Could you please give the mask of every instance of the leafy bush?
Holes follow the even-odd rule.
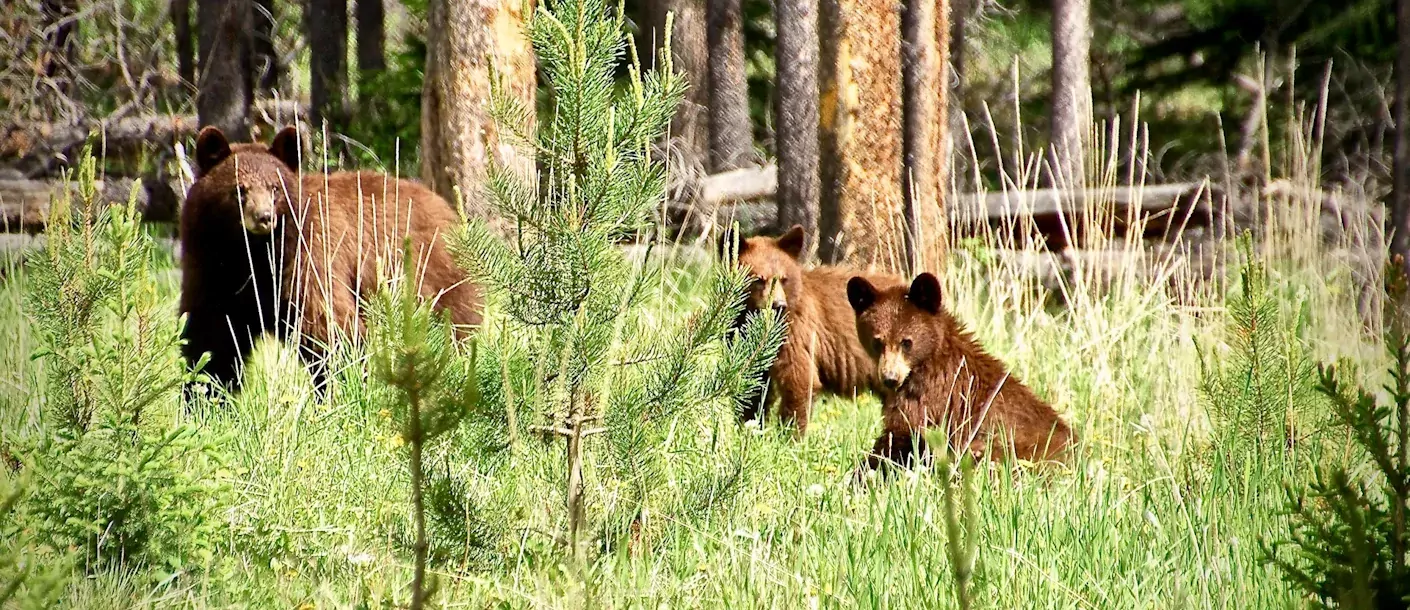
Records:
[[[45,252],[33,258],[25,304],[39,332],[42,348],[34,357],[42,360],[48,381],[38,424],[42,434],[8,440],[34,484],[19,507],[17,519],[38,543],[57,549],[77,549],[89,570],[128,565],[152,565],[177,570],[209,560],[213,548],[221,485],[213,475],[221,464],[211,441],[196,426],[185,422],[178,391],[189,378],[179,354],[179,322],[167,302],[158,296],[153,243],[142,230],[135,206],[94,209],[94,159],[86,157],[79,174],[79,200],[67,197],[55,203],[50,214]]]

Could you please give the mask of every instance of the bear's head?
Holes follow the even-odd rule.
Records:
[[[763,236],[741,239],[737,236],[724,241],[725,248],[736,248],[738,255],[737,264],[747,272],[751,280],[745,306],[751,310],[773,309],[781,313],[786,312],[791,305],[796,305],[801,297],[803,268],[798,260],[804,245],[804,235],[802,226],[794,225],[789,231],[777,238]]]
[[[198,177],[187,200],[197,199],[207,212],[238,212],[241,226],[252,235],[268,235],[275,230],[281,212],[290,210],[290,199],[297,195],[299,159],[298,133],[294,127],[286,127],[278,133],[268,147],[252,143],[230,143],[220,129],[209,125],[199,133],[195,149]]]
[[[930,273],[922,273],[908,286],[903,284],[879,289],[863,277],[851,277],[847,286],[848,299],[856,315],[858,339],[877,364],[877,372],[887,390],[896,391],[908,381],[915,369],[944,348],[939,316],[947,315],[942,308],[941,289],[938,279]]]

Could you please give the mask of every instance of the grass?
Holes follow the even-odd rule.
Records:
[[[1070,464],[1042,471],[996,464],[982,465],[974,486],[976,514],[965,521],[978,543],[971,598],[981,608],[1232,608],[1297,606],[1301,602],[1260,558],[1258,540],[1286,532],[1283,485],[1307,481],[1312,462],[1347,458],[1342,450],[1299,453],[1248,479],[1223,473],[1210,457],[1206,410],[1198,395],[1200,346],[1218,351],[1224,336],[1224,280],[1200,281],[1181,257],[1154,262],[1154,281],[1129,268],[1113,280],[1079,264],[1062,288],[1063,308],[1021,270],[1015,258],[994,256],[992,238],[953,249],[946,270],[947,305],[988,347],[1072,422],[1081,442]],[[475,563],[436,566],[443,607],[838,608],[957,607],[943,508],[949,473],[909,472],[891,483],[858,486],[847,481],[880,427],[876,398],[820,399],[807,437],[799,441],[773,423],[751,432],[758,463],[747,490],[723,516],[707,521],[669,521],[655,548],[616,551],[583,565],[567,563],[553,539],[564,530],[560,492],[543,487],[556,474],[528,469],[501,477],[493,506],[527,524],[494,567]],[[256,350],[242,395],[216,397],[204,424],[230,460],[221,474],[232,491],[222,515],[221,552],[205,570],[148,579],[108,572],[72,581],[64,606],[85,608],[230,607],[368,608],[409,602],[410,501],[397,437],[367,380],[365,361],[354,352],[324,402],[314,399],[307,375],[292,350],[268,341]],[[1383,369],[1375,332],[1356,312],[1362,279],[1337,247],[1320,246],[1303,204],[1289,200],[1283,237],[1258,253],[1271,266],[1270,284],[1289,303],[1306,302],[1308,346],[1319,360],[1346,358],[1368,371]],[[25,270],[11,267],[0,282],[0,427],[13,435],[37,434],[43,361],[30,359],[38,344],[24,312]],[[701,302],[703,268],[669,252],[659,259],[666,281],[644,316],[670,321]],[[177,283],[174,269],[159,288],[175,309]],[[1013,189],[1036,181],[1036,172],[1007,179]],[[1114,242],[1099,246],[1132,254],[1136,243]],[[485,332],[494,334],[496,313],[491,310]],[[469,466],[448,461],[440,467],[470,471]],[[156,264],[171,269],[174,259],[164,255]]]

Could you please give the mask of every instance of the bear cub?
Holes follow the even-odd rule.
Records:
[[[404,239],[409,237],[420,294],[448,314],[461,337],[480,322],[479,293],[449,255],[443,239],[462,222],[448,202],[417,183],[370,172],[300,173],[298,134],[292,126],[280,131],[269,145],[229,142],[219,128],[207,127],[198,134],[195,155],[198,174],[181,209],[179,236],[182,277],[180,312],[186,315],[184,356],[190,366],[209,353],[204,372],[218,382],[239,388],[237,372],[259,336],[271,331],[285,341],[296,341],[321,390],[323,383],[322,355],[335,336],[358,336],[362,331],[362,301],[383,285],[394,265],[401,263]]]
[[[855,316],[859,341],[875,361],[883,389],[882,430],[866,463],[872,470],[887,461],[905,465],[927,450],[917,430],[934,427],[945,429],[951,448],[996,456],[1010,448],[1016,458],[1032,461],[1058,459],[1074,441],[1073,432],[1051,407],[1008,371],[1002,362],[987,353],[942,305],[940,281],[931,273],[922,273],[910,283],[880,288],[863,276],[849,279],[846,292]]]
[[[722,242],[727,250],[732,246],[737,252],[737,264],[746,270],[751,279],[744,315],[764,309],[777,310],[787,323],[786,339],[768,373],[769,402],[776,403],[781,420],[794,425],[799,436],[806,431],[813,397],[822,392],[848,397],[864,391],[878,392],[880,388],[874,363],[858,340],[855,317],[846,300],[847,279],[857,275],[855,271],[825,266],[805,270],[799,260],[804,243],[803,227],[796,225],[777,239],[764,236],[740,239],[737,235]],[[766,414],[758,395],[747,397],[741,417],[745,420],[761,418]],[[879,274],[865,276],[878,283],[900,283],[900,278]]]

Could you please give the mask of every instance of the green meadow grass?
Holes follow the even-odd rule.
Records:
[[[1270,608],[1302,605],[1260,556],[1259,540],[1285,532],[1283,485],[1308,481],[1311,463],[1347,458],[1336,435],[1260,472],[1225,474],[1210,455],[1206,409],[1199,395],[1199,349],[1216,354],[1225,346],[1224,281],[1198,282],[1178,259],[1163,266],[1170,281],[1145,281],[1131,273],[1100,289],[1081,286],[1090,271],[1077,268],[1063,307],[988,248],[956,248],[946,272],[948,305],[986,345],[1071,421],[1082,440],[1068,465],[1036,471],[1021,466],[983,465],[973,485],[975,513],[961,523],[977,529],[972,598],[980,608]],[[561,491],[541,486],[553,474],[520,471],[501,478],[497,508],[527,524],[499,565],[439,565],[437,601],[445,607],[688,608],[956,608],[943,499],[951,473],[922,470],[885,483],[853,484],[848,478],[878,431],[878,400],[822,398],[807,437],[797,440],[773,422],[750,432],[758,464],[744,493],[717,519],[665,523],[664,536],[655,547],[615,551],[582,565],[567,564],[553,539],[563,531]],[[73,580],[62,606],[92,608],[372,608],[409,600],[409,501],[400,446],[354,351],[325,401],[315,400],[302,366],[291,350],[266,341],[253,358],[243,394],[213,399],[202,424],[229,460],[220,474],[230,491],[218,553],[204,571],[151,576],[103,573]],[[1306,342],[1318,359],[1348,358],[1369,372],[1382,368],[1374,332],[1356,313],[1358,285],[1342,258],[1326,254],[1268,254],[1273,285],[1290,305],[1306,303]],[[35,335],[24,310],[25,271],[11,267],[0,287],[0,425],[18,435],[35,434],[43,380]],[[668,320],[700,302],[702,266],[665,253],[662,291],[642,315]],[[173,269],[160,286],[175,310],[177,279]],[[494,333],[496,313],[491,310],[486,332]],[[163,254],[157,264],[171,269],[173,259]],[[600,503],[604,489],[588,488]]]

